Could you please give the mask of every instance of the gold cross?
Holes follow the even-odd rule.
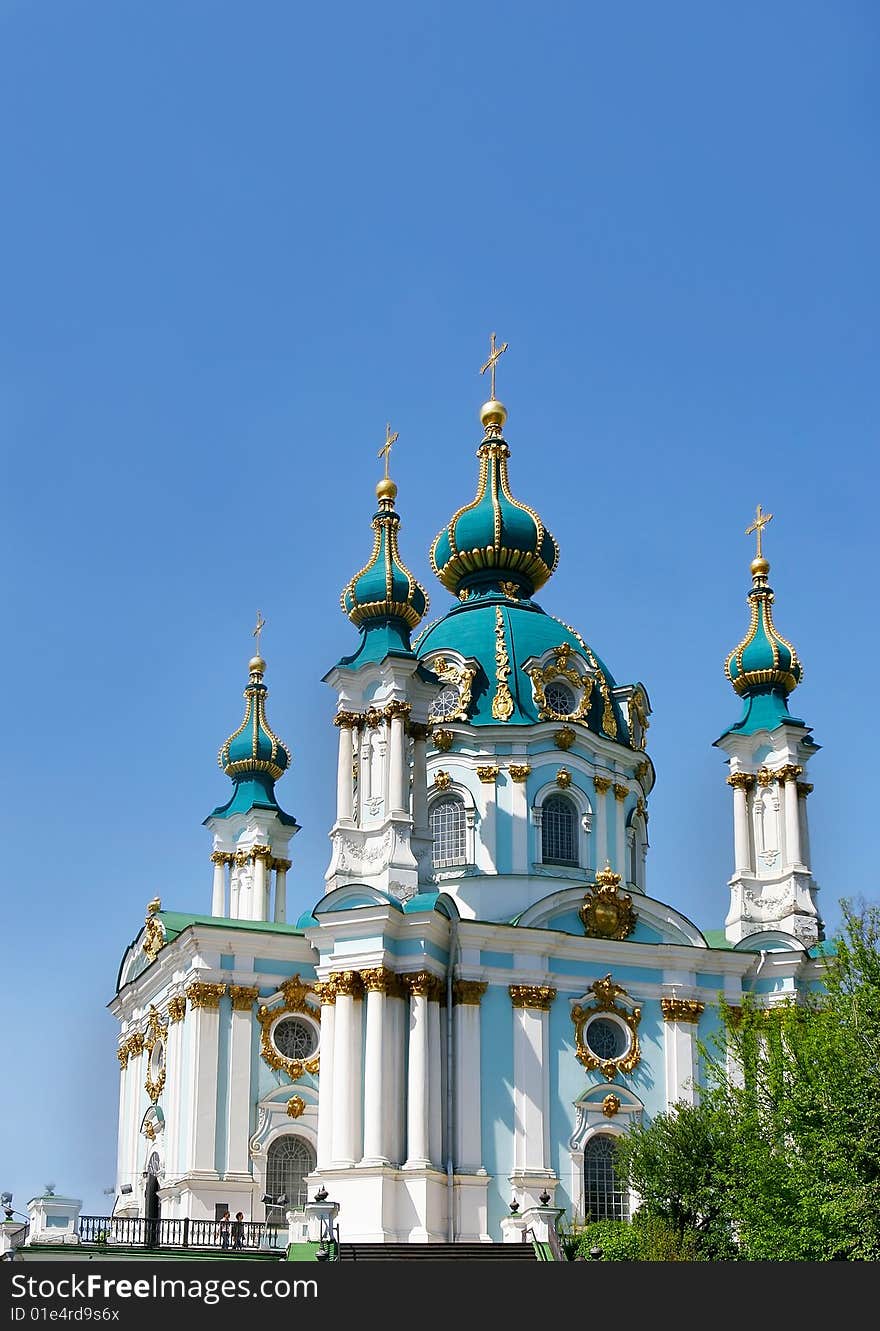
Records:
[[[500,347],[496,348],[496,332],[491,332],[490,356],[480,369],[481,376],[487,370],[491,370],[491,381],[490,400],[495,401],[495,378],[496,364],[501,355],[508,349],[508,343],[503,343]]]
[[[256,640],[256,645],[257,655],[260,655],[260,636],[266,622],[263,618],[260,611],[258,609],[257,616],[256,625],[252,633]]]
[[[378,451],[377,457],[382,458],[384,454],[385,462],[385,480],[389,479],[389,461],[391,448],[397,440],[399,436],[399,431],[392,434],[390,424],[386,424],[386,438],[385,443],[382,448]]]
[[[762,558],[762,532],[763,528],[773,517],[772,513],[764,513],[760,504],[757,504],[756,513],[755,521],[745,530],[747,535],[754,533],[756,534],[757,546],[756,558]]]

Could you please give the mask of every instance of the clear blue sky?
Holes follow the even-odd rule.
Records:
[[[561,544],[560,568],[539,599],[586,636],[620,682],[643,679],[655,710],[648,741],[659,779],[651,800],[649,890],[711,929],[723,922],[732,857],[730,793],[715,738],[739,713],[721,663],[744,629],[752,542],[743,534],[758,501],[776,515],[766,534],[779,629],[799,647],[806,678],[791,703],[823,747],[811,764],[813,865],[830,927],[841,895],[875,898],[875,792],[878,372],[878,7],[868,0],[693,3],[336,4],[0,0],[0,119],[2,138],[0,425],[4,444],[3,582],[3,1095],[0,1110],[0,1182],[22,1206],[49,1178],[97,1211],[114,1179],[118,1072],[109,1013],[119,959],[157,892],[167,907],[204,912],[211,902],[210,839],[200,822],[229,789],[215,753],[239,722],[256,607],[264,612],[270,720],[295,754],[278,796],[297,817],[291,915],[321,894],[335,786],[334,700],[320,677],[356,638],[337,606],[340,587],[365,560],[385,421],[401,432],[394,458],[405,557],[431,592],[433,616],[451,602],[428,568],[428,544],[454,509],[473,495],[488,332],[510,341],[497,386],[508,407],[513,492],[538,508]]]

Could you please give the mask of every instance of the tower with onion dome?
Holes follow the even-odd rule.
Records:
[[[246,704],[243,722],[223,744],[217,762],[233,783],[233,791],[227,803],[214,809],[204,823],[213,832],[213,878],[212,915],[232,919],[284,922],[286,918],[286,876],[291,864],[287,856],[289,841],[299,829],[295,819],[279,806],[274,787],[290,765],[290,752],[270,728],[266,715],[267,689],[264,682],[266,663],[259,651],[259,637],[265,622],[258,613],[256,630],[257,652],[248,664],[249,678],[244,694]]]
[[[330,833],[332,852],[325,878],[328,891],[355,882],[381,890],[404,902],[418,891],[418,856],[424,857],[428,843],[425,746],[428,714],[436,688],[436,678],[420,664],[409,639],[428,608],[428,595],[403,562],[398,548],[399,516],[395,508],[397,486],[389,474],[389,456],[397,437],[387,426],[385,444],[378,454],[385,459],[385,474],[376,487],[378,508],[372,519],[373,547],[367,563],[345,585],[340,598],[341,608],[361,634],[356,650],[338,661],[324,678],[337,693],[338,764],[336,817]]]
[[[731,902],[725,922],[726,937],[732,944],[767,933],[783,932],[809,947],[822,938],[822,924],[816,904],[817,888],[810,870],[807,798],[813,787],[805,778],[809,759],[818,747],[804,721],[790,714],[787,700],[804,675],[795,647],[781,636],[772,619],[774,596],[768,580],[770,566],[762,551],[762,531],[771,518],[758,504],[755,520],[745,534],[756,534],[757,552],[751,564],[752,586],[747,596],[751,614],[747,632],[725,661],[725,674],[743,703],[742,715],[715,743],[728,755],[734,810],[734,871],[730,880]]]

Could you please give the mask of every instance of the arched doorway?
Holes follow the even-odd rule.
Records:
[[[302,1210],[307,1202],[306,1178],[315,1168],[316,1159],[310,1143],[303,1137],[293,1134],[286,1134],[277,1138],[271,1143],[267,1155],[266,1194],[276,1198],[283,1196],[286,1201],[267,1213],[267,1220],[275,1221],[282,1216],[285,1209]]]
[[[159,1196],[159,1182],[160,1160],[157,1152],[152,1152],[148,1162],[145,1189],[145,1213],[144,1242],[146,1247],[152,1248],[158,1246],[161,1214],[161,1202]]]

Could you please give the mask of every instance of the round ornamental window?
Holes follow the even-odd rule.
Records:
[[[272,1041],[279,1053],[286,1059],[305,1060],[313,1054],[317,1046],[317,1034],[311,1025],[297,1018],[283,1018],[276,1024],[272,1032]]]
[[[575,709],[575,698],[573,692],[567,685],[556,682],[552,682],[546,686],[544,693],[546,704],[549,710],[559,716],[569,716]]]
[[[587,1047],[594,1056],[604,1061],[617,1060],[625,1055],[630,1043],[628,1033],[622,1024],[603,1016],[599,1016],[590,1021],[586,1028],[584,1036]]]
[[[432,705],[431,716],[435,719],[446,719],[456,714],[460,709],[460,690],[453,684],[446,684],[437,695]]]

